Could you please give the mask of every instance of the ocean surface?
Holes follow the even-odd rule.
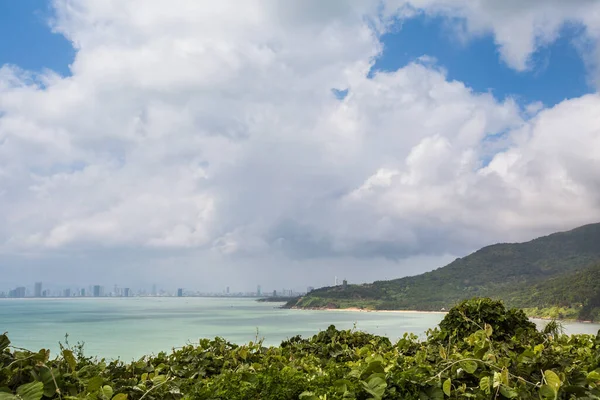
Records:
[[[0,332],[7,332],[13,345],[36,351],[45,347],[56,353],[59,341],[64,342],[66,333],[70,343],[85,342],[85,354],[109,358],[119,358],[129,361],[147,354],[170,350],[188,343],[197,343],[199,338],[213,338],[218,336],[239,344],[262,338],[266,345],[278,345],[281,341],[296,335],[311,336],[333,324],[340,329],[357,329],[389,337],[394,340],[409,331],[423,337],[426,330],[435,327],[443,317],[441,313],[320,311],[279,309],[277,303],[261,303],[251,299],[217,298],[185,298],[106,298],[66,299],[0,299]],[[568,333],[596,333],[600,328],[598,324],[569,323],[564,325]]]

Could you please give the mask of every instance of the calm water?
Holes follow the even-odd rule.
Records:
[[[58,344],[68,332],[70,342],[84,341],[87,354],[128,360],[149,353],[169,350],[191,342],[196,342],[199,338],[220,336],[237,343],[244,343],[259,337],[264,339],[266,345],[276,345],[285,339],[299,334],[307,338],[332,324],[341,329],[348,329],[354,326],[358,329],[396,339],[406,331],[422,335],[428,329],[438,324],[444,315],[431,313],[393,313],[285,310],[279,309],[272,303],[260,303],[252,299],[196,298],[102,298],[98,299],[26,299],[20,300],[4,299],[0,301],[0,332],[7,331],[14,345],[31,349],[49,348],[55,352]],[[600,326],[589,324],[566,324],[568,333],[596,333]]]

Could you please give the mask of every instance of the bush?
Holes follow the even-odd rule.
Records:
[[[507,310],[502,302],[486,298],[475,298],[461,302],[459,305],[452,308],[444,318],[439,325],[441,334],[443,338],[455,337],[461,339],[469,336],[475,332],[484,329],[486,324],[489,324],[493,330],[492,339],[503,341],[509,339],[514,336],[519,336],[523,334],[531,334],[537,332],[535,323],[531,322],[522,310],[514,309]]]

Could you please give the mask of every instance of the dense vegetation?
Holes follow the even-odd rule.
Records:
[[[281,399],[325,400],[340,399],[441,399],[447,398],[500,399],[600,399],[600,336],[584,335],[568,336],[561,334],[559,326],[550,323],[545,332],[538,332],[522,311],[505,309],[502,303],[487,299],[472,299],[450,310],[438,328],[428,331],[426,340],[420,341],[413,335],[406,335],[394,345],[386,338],[355,331],[338,331],[332,326],[309,339],[294,337],[275,347],[264,347],[260,341],[239,346],[218,338],[214,340],[203,339],[196,345],[188,345],[169,354],[162,353],[129,363],[100,360],[84,356],[81,346],[63,346],[58,357],[52,358],[47,350],[37,352],[11,347],[6,335],[0,335],[0,400],[81,399],[130,400],[173,399],[220,399],[224,400]]]
[[[486,247],[466,257],[457,260],[444,267],[416,276],[386,281],[379,281],[369,284],[330,287],[318,289],[303,297],[288,302],[287,307],[316,308],[324,307],[335,308],[357,307],[375,309],[396,309],[435,310],[448,309],[462,300],[475,296],[486,296],[504,300],[508,305],[527,308],[527,312],[583,319],[597,319],[600,315],[600,299],[598,293],[600,284],[600,224],[592,224],[567,232],[557,233],[525,243],[511,244],[499,244]],[[582,289],[574,293],[572,284],[576,281],[582,283]]]
[[[588,268],[548,279],[543,282],[513,293],[510,299],[512,305],[518,307],[531,307],[526,310],[528,314],[554,318],[574,318],[582,320],[600,321],[600,262]]]
[[[269,296],[271,297],[266,297],[258,299],[257,301],[260,302],[271,302],[278,303],[287,302],[296,297],[288,296]]]

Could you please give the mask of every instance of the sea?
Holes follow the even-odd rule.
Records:
[[[7,332],[13,345],[35,351],[44,348],[56,353],[60,342],[73,344],[83,341],[85,354],[103,358],[130,361],[146,355],[174,349],[184,345],[198,343],[198,339],[220,337],[237,344],[260,340],[266,345],[277,345],[282,341],[297,335],[309,337],[333,324],[339,329],[356,329],[383,336],[396,340],[408,331],[424,339],[427,330],[436,326],[445,317],[443,313],[411,312],[382,312],[315,310],[297,310],[281,309],[279,303],[263,303],[250,298],[181,297],[137,297],[131,298],[16,299],[0,299],[0,332]],[[566,332],[596,334],[600,328],[599,324],[579,323],[565,323]],[[545,321],[535,321],[542,326]]]

